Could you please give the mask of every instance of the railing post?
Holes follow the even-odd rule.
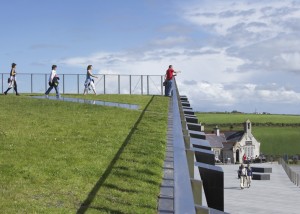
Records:
[[[81,93],[79,91],[79,74],[77,74],[77,94]]]
[[[129,88],[130,94],[132,94],[131,89],[132,80],[131,77],[133,76],[129,75]]]
[[[120,94],[120,75],[118,75],[118,94]]]
[[[4,88],[3,84],[4,86],[4,79],[3,81],[4,75],[2,72],[2,94],[4,89]]]
[[[149,95],[149,75],[147,75],[147,95]]]
[[[161,95],[163,95],[163,76],[161,76]]]
[[[143,95],[143,75],[141,75],[141,95]]]
[[[65,74],[63,74],[63,95],[65,92]]]
[[[45,93],[47,89],[47,74],[45,74],[45,91],[44,89]]]
[[[105,73],[103,77],[104,85],[103,83],[104,91],[103,93],[106,94],[106,76]]]
[[[31,95],[33,92],[33,74],[31,72]]]

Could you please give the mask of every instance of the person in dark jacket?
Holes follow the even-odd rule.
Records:
[[[53,88],[54,86],[56,93],[56,97],[59,98],[60,98],[59,87],[59,81],[58,83],[59,78],[56,72],[57,65],[56,67],[56,65],[52,65],[52,69],[49,79],[49,87],[47,91],[46,90],[45,94],[47,97]]]

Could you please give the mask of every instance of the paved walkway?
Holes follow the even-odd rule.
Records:
[[[262,164],[253,164],[253,166],[261,167],[260,166],[272,167],[271,180],[265,181],[253,180],[250,188],[241,190],[239,186],[239,181],[237,178],[237,173],[238,165],[222,165],[224,172],[224,180],[225,212],[236,214],[250,213],[261,214],[271,213],[282,214],[286,213],[293,214],[300,214],[300,188],[295,185],[291,182],[281,166],[276,163],[272,164],[268,163]]]

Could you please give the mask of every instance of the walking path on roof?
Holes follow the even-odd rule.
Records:
[[[135,110],[137,110],[139,109],[139,105],[132,104],[128,104],[112,102],[97,100],[90,100],[78,98],[74,98],[64,97],[57,98],[54,96],[31,96],[32,98],[43,99],[57,100],[69,102],[73,102],[90,104],[106,106],[123,108]]]
[[[259,167],[272,167],[271,180],[267,180],[263,181],[259,180],[253,180],[250,188],[248,188],[241,190],[240,187],[239,179],[237,179],[237,172],[239,165],[222,165],[224,173],[224,194],[225,212],[236,214],[251,213],[259,214],[274,213],[279,214],[283,213],[296,214],[300,214],[300,188],[293,184],[289,179],[282,167],[282,166],[277,163],[273,162],[274,163],[252,164],[252,166]]]

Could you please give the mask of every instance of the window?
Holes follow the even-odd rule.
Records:
[[[248,145],[244,147],[245,153],[247,157],[254,157],[254,146],[250,145],[252,146]]]

